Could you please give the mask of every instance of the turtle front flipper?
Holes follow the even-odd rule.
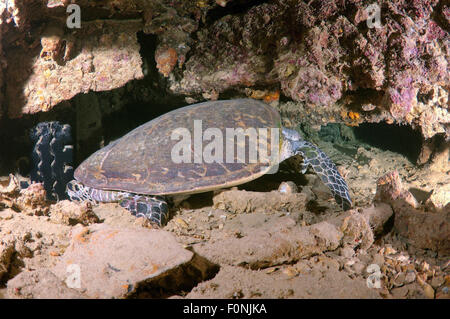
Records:
[[[295,146],[293,150],[295,154],[301,154],[304,160],[304,167],[310,165],[323,182],[323,183],[329,187],[337,203],[345,210],[351,209],[352,203],[347,184],[338,171],[335,165],[326,154],[313,144],[307,141],[301,140],[293,143]]]
[[[148,196],[135,195],[123,199],[119,201],[120,206],[130,211],[134,216],[139,217],[143,217],[148,219],[152,222],[159,226],[163,226],[167,223],[169,215],[169,211],[167,203],[162,199],[154,197]]]

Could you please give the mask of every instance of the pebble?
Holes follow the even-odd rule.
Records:
[[[269,268],[266,272],[266,274],[270,274],[278,270],[278,267],[273,267]]]
[[[346,262],[345,263],[343,267],[344,270],[351,274],[355,273],[355,271],[353,267],[356,263],[356,261],[353,257]]]
[[[424,272],[428,271],[430,268],[429,264],[428,263],[424,261],[421,266],[421,270]]]
[[[427,298],[432,299],[434,299],[435,293],[434,289],[427,283],[425,283],[423,287],[424,291],[425,294]]]
[[[436,276],[435,278],[434,276],[430,283],[432,287],[436,289],[437,288],[444,284],[445,282],[445,280],[443,276]]]
[[[405,283],[409,284],[410,283],[414,282],[416,278],[415,272],[413,271],[408,271],[406,274],[405,279]]]
[[[376,107],[377,106],[369,103],[368,104],[364,104],[360,107],[365,111],[368,112],[374,110]]]
[[[385,260],[383,255],[379,254],[375,254],[373,257],[372,263],[376,264],[380,266],[384,264]]]
[[[348,266],[353,266],[355,263],[356,262],[355,259],[351,259],[349,260],[344,264]]]
[[[344,247],[340,249],[340,256],[347,258],[350,258],[354,256],[355,252],[351,247]]]
[[[426,274],[422,273],[418,273],[416,276],[417,281],[421,286],[422,284],[422,286],[426,284],[426,280],[427,278]]]
[[[286,181],[288,182],[282,182],[279,186],[278,190],[280,193],[287,194],[291,194],[296,193],[298,192],[298,188],[296,184],[295,183],[291,181]]]
[[[402,272],[403,273],[399,273],[394,279],[393,282],[394,286],[399,287],[404,285],[406,280],[406,274]]]
[[[290,278],[292,278],[298,275],[298,272],[294,267],[290,266],[286,268],[281,271]]]
[[[409,260],[409,256],[401,255],[400,255],[396,257],[396,260],[400,262],[407,262]]]
[[[449,265],[450,267],[450,260],[448,261],[443,265],[441,267],[442,270],[445,270]]]
[[[356,262],[353,266],[353,270],[354,269],[356,274],[360,274],[359,275],[363,273],[366,268],[365,264],[364,264],[360,262]]]
[[[406,272],[410,271],[414,271],[415,269],[414,264],[408,264],[406,265],[402,265],[401,267],[402,271]]]
[[[406,297],[409,291],[408,287],[404,286],[401,287],[395,288],[394,288],[390,291],[393,296],[393,297],[397,298],[401,298]]]
[[[188,228],[188,226],[187,222],[180,218],[176,218],[175,221],[175,223],[183,228]]]
[[[391,247],[387,246],[384,251],[384,254],[387,255],[391,255],[396,253],[396,250]]]
[[[371,254],[365,253],[367,254],[361,254],[360,250],[359,252],[358,250],[359,254],[358,252],[358,257],[360,260],[362,262],[368,265],[369,264],[371,264],[373,259]]]

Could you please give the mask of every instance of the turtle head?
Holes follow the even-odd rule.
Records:
[[[282,129],[282,133],[285,140],[298,141],[303,140],[302,135],[301,137],[300,133],[295,130],[291,129],[288,129],[283,127]]]
[[[89,188],[83,185],[83,184],[76,180],[73,180],[68,183],[67,182],[66,191],[71,201],[75,200],[78,201],[88,200],[88,201],[92,200],[90,195]]]
[[[302,139],[301,135],[296,131],[291,129],[289,129],[282,127],[281,131],[282,133],[281,151],[280,162],[281,162],[295,155],[296,155],[295,151],[298,147],[297,145]]]
[[[316,173],[324,183],[331,191],[337,203],[345,210],[350,209],[352,205],[352,202],[349,193],[349,189],[346,182],[337,169],[335,165],[328,156],[315,145],[307,141],[305,141],[297,131],[290,129],[282,128],[283,140],[281,155],[281,161],[299,154],[303,157],[303,168],[302,173],[304,173],[309,165],[312,167]]]

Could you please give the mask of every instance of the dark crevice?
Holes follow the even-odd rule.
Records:
[[[25,264],[23,260],[23,257],[20,256],[18,252],[14,250],[10,258],[10,260],[7,271],[6,271],[2,277],[0,277],[0,289],[3,289],[7,287],[7,282],[12,279],[20,273],[22,272],[25,267]]]
[[[399,153],[407,157],[412,163],[416,163],[422,147],[423,138],[420,132],[411,128],[409,125],[392,125],[382,122],[384,123],[363,123],[353,129],[356,137],[359,141],[384,150]]]
[[[306,206],[306,210],[313,213],[318,214],[322,213],[326,211],[328,207],[324,206],[322,206],[315,200],[311,200],[307,202]]]
[[[432,19],[435,21],[438,26],[444,30],[448,30],[450,29],[450,25],[445,17],[443,13],[443,7],[446,3],[448,6],[448,1],[439,1],[439,2],[434,9],[431,15]]]
[[[377,240],[381,238],[392,231],[394,227],[395,218],[395,214],[392,214],[386,222],[384,223],[382,228],[379,233],[375,233],[375,240]]]
[[[385,92],[370,88],[366,88],[360,87],[354,91],[349,91],[348,93],[344,94],[341,100],[345,99],[348,97],[352,97],[352,102],[348,106],[349,109],[358,112],[362,112],[362,105],[369,104],[379,107],[371,111],[372,113],[379,112],[379,108],[382,104],[382,100]],[[353,79],[360,85],[364,83],[368,79],[359,79],[355,72],[353,75],[354,77]]]
[[[237,15],[245,13],[253,7],[260,5],[264,3],[271,2],[266,0],[236,0],[227,3],[226,7],[217,6],[213,9],[209,10],[206,16],[206,25],[211,25],[216,21],[227,15]]]
[[[433,189],[430,191],[425,191],[421,189],[415,187],[411,187],[410,189],[409,187],[409,191],[414,197],[417,201],[418,203],[423,204],[430,198],[434,191],[434,189]]]
[[[132,299],[153,298],[167,298],[176,295],[184,296],[202,281],[209,280],[215,277],[220,270],[220,266],[195,253],[194,254],[190,262],[174,269],[172,269],[160,275],[156,278],[152,278],[148,283],[142,283],[137,286],[135,290],[128,298]]]

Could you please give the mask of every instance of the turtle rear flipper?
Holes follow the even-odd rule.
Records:
[[[119,204],[124,208],[130,211],[134,216],[139,217],[143,217],[148,219],[152,222],[159,226],[163,226],[167,223],[169,215],[168,206],[166,202],[162,199],[156,197],[135,195],[124,199],[120,200]]]
[[[307,141],[302,140],[296,145],[295,152],[302,155],[304,160],[304,167],[310,165],[325,185],[329,187],[336,201],[345,211],[352,207],[352,203],[347,184],[338,171],[335,165],[326,154],[313,144]]]
[[[108,203],[109,202],[119,202],[120,206],[130,211],[134,216],[146,218],[158,226],[163,226],[167,223],[169,215],[167,203],[160,197],[145,195],[139,195],[126,192],[102,190],[88,187],[72,179],[67,185],[67,194],[71,200],[81,201],[100,202]]]

